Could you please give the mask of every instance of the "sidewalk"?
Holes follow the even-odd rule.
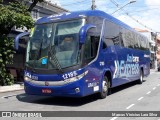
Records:
[[[0,86],[0,93],[5,92],[13,91],[22,90],[24,89],[24,85],[21,83],[16,83],[18,84],[14,84],[10,86]]]
[[[157,72],[157,69],[150,69],[150,72]]]

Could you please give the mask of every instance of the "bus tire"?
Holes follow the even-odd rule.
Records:
[[[139,84],[142,84],[143,82],[143,70],[141,68],[140,73],[140,77],[138,81]]]
[[[102,99],[106,98],[106,97],[109,93],[110,83],[107,77],[105,75],[104,78],[102,82],[102,90],[99,94],[99,97]]]

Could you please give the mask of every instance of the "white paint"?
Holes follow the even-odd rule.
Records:
[[[152,89],[155,90],[157,88],[155,87]]]
[[[139,101],[143,99],[145,97],[141,97],[137,100]]]
[[[94,92],[97,91],[99,91],[99,86],[96,86],[93,88]]]
[[[115,120],[119,117],[114,117],[109,120]]]
[[[152,92],[150,91],[149,91],[145,94],[150,94]]]
[[[115,71],[113,76],[113,80],[114,79],[117,72],[117,68],[118,70],[117,66],[117,62],[115,61],[114,60],[115,66]]]
[[[130,105],[125,109],[129,109],[135,105],[136,104],[132,104]]]
[[[104,61],[101,61],[99,62],[100,66],[104,66],[105,65]]]

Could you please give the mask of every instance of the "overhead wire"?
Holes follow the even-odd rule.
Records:
[[[76,5],[79,3],[89,2],[91,1],[82,0],[82,1],[70,3],[68,4],[62,4],[62,6],[65,6]]]
[[[113,0],[110,0],[112,3],[118,7],[119,7],[119,4],[115,3],[117,2]]]
[[[145,9],[134,11],[128,13],[135,13],[140,12],[153,10],[158,9],[160,9],[160,8],[153,8],[149,9]]]
[[[120,10],[122,11],[133,20],[137,22],[137,23],[150,30],[153,31],[153,29],[147,26],[138,20],[133,17],[126,11],[122,8]],[[119,7],[118,3],[113,0],[109,0],[114,4],[119,8]]]
[[[159,6],[160,8],[160,5],[153,5],[155,6],[151,5],[153,6],[130,6],[130,8],[144,8],[151,7],[149,8],[158,7]],[[117,6],[109,6],[106,8],[117,8]]]

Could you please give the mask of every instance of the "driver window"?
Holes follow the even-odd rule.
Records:
[[[98,49],[99,43],[99,38],[101,37],[97,36],[90,36],[88,35],[86,40],[85,43],[85,47],[84,52],[85,50],[84,55],[85,59],[94,59],[96,57]]]

